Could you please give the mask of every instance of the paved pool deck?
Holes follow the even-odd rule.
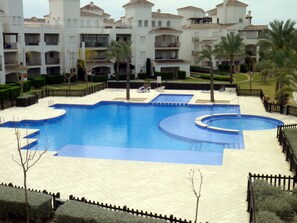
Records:
[[[191,185],[187,178],[190,169],[200,169],[204,177],[199,208],[199,222],[221,223],[248,222],[246,194],[248,172],[264,174],[281,174],[292,175],[276,138],[276,130],[263,130],[259,131],[244,131],[245,150],[224,150],[223,166],[157,163],[133,161],[127,161],[62,157],[53,156],[52,152],[47,152],[44,156],[29,172],[28,184],[31,188],[42,189],[53,192],[60,192],[62,197],[66,199],[71,194],[78,197],[84,197],[91,200],[122,206],[126,205],[131,208],[168,215],[172,214],[179,218],[193,220],[195,212],[195,197],[191,189]],[[48,106],[54,103],[85,104],[93,104],[101,101],[122,100],[125,96],[125,89],[106,89],[95,94],[80,98],[62,97],[50,97],[39,100],[39,103],[26,108],[13,107],[0,112],[1,120],[45,119],[62,115],[65,111],[53,109]],[[16,138],[13,129],[0,128],[0,182],[22,185],[22,172],[20,167],[12,160],[12,156],[17,157]],[[215,99],[224,103],[239,104],[241,108],[241,113],[246,114],[262,115],[279,119],[286,124],[297,123],[297,117],[288,116],[272,113],[266,113],[259,97],[237,97],[234,92],[215,92]],[[149,93],[138,93],[134,88],[131,92],[132,101],[139,103],[146,103],[161,93],[168,93],[195,94],[191,103],[208,101],[210,92],[171,90],[160,92],[153,90]],[[26,135],[26,130],[22,130],[22,134]],[[28,140],[22,140],[24,146]]]

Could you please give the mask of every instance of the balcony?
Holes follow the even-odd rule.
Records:
[[[40,66],[41,64],[41,54],[38,52],[27,52],[26,55],[26,65],[29,66]]]
[[[180,47],[180,42],[155,42],[155,48],[176,48]]]
[[[40,34],[25,34],[25,45],[28,46],[38,46],[40,41]]]
[[[199,37],[192,37],[192,42],[197,43],[200,41]]]
[[[199,56],[199,51],[195,50],[192,51],[192,56],[196,57]]]
[[[60,54],[59,52],[51,51],[49,53],[48,51],[45,55],[45,61],[46,65],[59,65],[60,63]]]
[[[85,47],[88,48],[106,48],[108,45],[109,36],[108,35],[98,34],[81,34],[81,48],[83,42],[85,43]]]
[[[45,44],[48,46],[55,46],[59,45],[59,34],[45,34],[44,39]]]
[[[4,51],[5,50],[17,50],[17,43],[15,42],[9,43],[7,42],[3,44]]]

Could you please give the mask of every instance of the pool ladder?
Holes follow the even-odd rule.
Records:
[[[202,147],[202,144],[204,143],[192,143],[191,148],[190,150],[193,151],[201,151]]]
[[[0,124],[3,124],[5,122],[5,118],[2,116],[0,116]]]

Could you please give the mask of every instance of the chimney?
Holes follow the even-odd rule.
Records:
[[[159,9],[158,8],[157,13],[161,13],[161,10]]]
[[[92,0],[90,3],[91,8],[95,7],[94,6],[94,2]]]
[[[248,11],[248,13],[246,17],[247,22],[248,24],[252,24],[252,20],[253,16],[252,18],[252,12],[250,11]]]

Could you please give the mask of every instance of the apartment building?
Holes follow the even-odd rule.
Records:
[[[114,73],[114,61],[106,57],[107,48],[112,40],[131,41],[133,58],[131,62],[134,73],[145,72],[148,65],[155,71],[168,72],[186,71],[187,75],[190,76],[190,65],[196,63],[200,51],[205,48],[213,48],[215,44],[220,43],[220,38],[230,32],[239,33],[243,38],[250,56],[255,60],[259,60],[256,45],[258,34],[268,26],[258,26],[252,25],[252,17],[251,12],[247,12],[247,4],[234,0],[225,0],[214,8],[208,11],[193,6],[189,6],[177,9],[177,14],[164,13],[159,10],[153,11],[154,4],[146,0],[131,0],[123,6],[126,14],[118,21],[114,21],[111,16],[93,2],[80,8],[80,0],[49,0],[49,14],[41,18],[24,19],[23,14],[23,0],[1,0],[0,5],[0,82],[11,81],[18,79],[16,65],[21,63],[28,68],[28,76],[32,77],[41,74],[59,74],[64,72],[77,71],[77,59],[84,59],[93,69],[95,75]],[[201,61],[199,65],[208,66],[207,61]],[[213,59],[216,66],[223,61]],[[237,63],[243,62],[244,58],[239,58]]]

